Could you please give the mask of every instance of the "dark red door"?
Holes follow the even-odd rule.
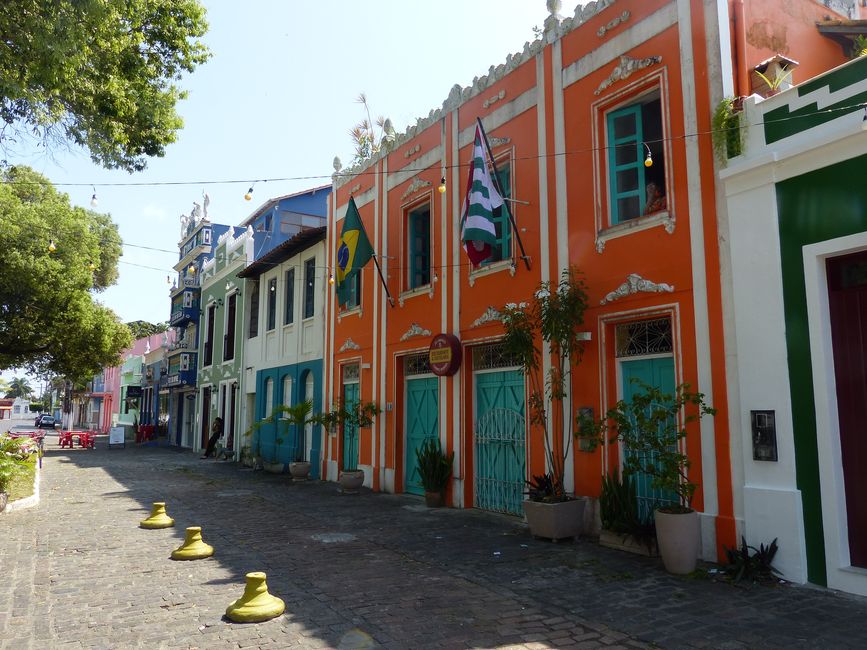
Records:
[[[829,291],[829,301],[844,484],[846,496],[850,565],[867,568],[867,474],[864,470],[867,465],[867,251],[828,260],[827,264]]]

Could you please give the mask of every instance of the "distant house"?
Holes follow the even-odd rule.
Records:
[[[29,417],[30,413],[30,400],[22,397],[18,397],[13,400],[11,415],[12,419],[23,419]]]
[[[2,398],[0,401],[0,420],[5,419],[11,419],[12,415],[12,411],[13,405],[14,400],[10,398]]]

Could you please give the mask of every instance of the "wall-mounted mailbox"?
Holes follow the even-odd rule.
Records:
[[[771,410],[751,410],[751,421],[753,444],[753,458],[757,461],[778,461],[775,419],[775,411]]]

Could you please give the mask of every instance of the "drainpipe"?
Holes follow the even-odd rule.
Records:
[[[735,53],[736,77],[737,95],[744,98],[750,94],[750,85],[749,70],[747,69],[746,56],[747,49],[746,40],[746,25],[744,0],[733,0],[733,26]]]

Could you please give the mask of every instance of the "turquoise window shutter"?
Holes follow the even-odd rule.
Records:
[[[641,150],[643,142],[641,105],[635,105],[611,112],[607,116],[609,185],[610,189],[610,209],[612,225],[638,217],[643,214],[646,202],[644,164]]]

